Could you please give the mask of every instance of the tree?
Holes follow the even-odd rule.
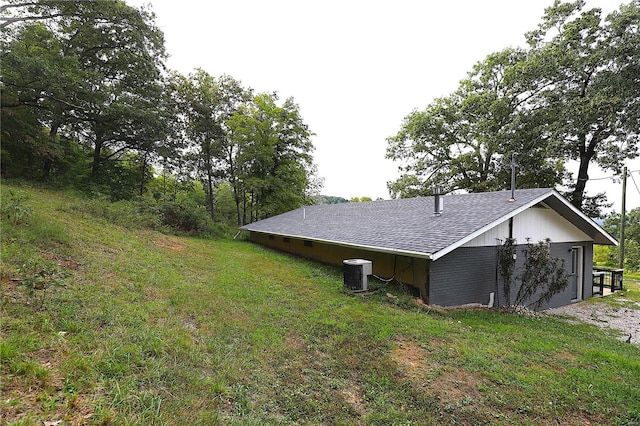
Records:
[[[254,97],[253,101],[235,114],[229,122],[233,135],[239,148],[237,159],[238,183],[243,194],[242,223],[257,220],[281,213],[313,202],[312,194],[308,190],[313,180],[315,169],[312,156],[313,146],[310,140],[312,134],[302,119],[298,105],[290,98],[284,101],[281,107],[277,105],[277,95],[264,93]]]
[[[435,101],[423,111],[415,111],[405,119],[398,134],[388,139],[387,157],[402,162],[400,179],[388,184],[393,196],[410,196],[429,193],[434,185],[447,191],[462,189],[473,192],[507,188],[510,154],[519,152],[518,187],[564,185],[573,204],[589,214],[597,214],[606,197],[602,193],[590,198],[585,195],[589,167],[593,162],[606,170],[620,171],[625,159],[637,156],[640,120],[640,34],[637,24],[640,20],[640,1],[634,0],[602,20],[600,8],[583,11],[584,2],[580,0],[572,3],[556,2],[546,10],[538,29],[527,34],[528,49],[508,49],[491,55],[479,63],[453,94]],[[571,160],[579,164],[577,178],[566,172],[566,166]]]
[[[1,57],[3,66],[0,78],[2,86],[2,107],[3,127],[7,126],[12,137],[3,141],[9,143],[8,150],[25,148],[18,146],[14,147],[11,143],[15,141],[19,145],[22,140],[31,141],[27,155],[31,160],[28,169],[23,171],[21,175],[48,177],[54,161],[64,157],[64,151],[59,143],[58,134],[61,128],[77,120],[77,107],[85,86],[76,56],[66,54],[62,44],[53,32],[40,22],[18,28],[15,32],[15,38],[3,40]],[[28,122],[22,120],[15,130],[11,128],[13,124],[17,124],[16,117],[28,118]],[[45,129],[48,137],[43,137]]]
[[[640,246],[640,208],[636,208],[625,214],[626,223],[625,224],[625,251],[624,268],[633,271],[640,270],[640,253],[638,249]],[[620,235],[621,215],[618,213],[613,213],[605,218],[603,226],[607,232],[619,239]],[[607,253],[602,257],[606,257],[605,261],[608,266],[615,266],[619,265],[619,260],[620,252],[619,247],[607,246],[599,250],[603,250]]]
[[[637,25],[640,20],[640,3],[636,0],[627,5],[623,5],[603,22],[600,9],[581,10],[586,2],[580,0],[570,3],[562,3],[557,0],[546,12],[538,29],[527,34],[528,41],[535,58],[548,64],[540,78],[547,79],[553,82],[537,98],[537,108],[544,110],[551,119],[542,131],[548,134],[550,142],[557,145],[564,160],[576,160],[579,165],[577,178],[568,184],[570,188],[568,196],[574,205],[588,212],[597,211],[598,198],[590,202],[585,195],[589,167],[593,162],[604,169],[620,173],[624,160],[638,155],[638,117],[640,113],[640,33]]]
[[[314,197],[315,204],[335,204],[346,203],[350,201],[342,197],[334,196],[318,195]]]
[[[93,89],[94,96],[84,98],[82,122],[87,125],[83,128],[84,141],[91,145],[93,153],[92,176],[97,178],[101,163],[128,150],[148,150],[149,144],[165,139],[166,130],[158,106],[162,104],[163,88],[161,74],[166,56],[163,34],[154,26],[152,14],[143,9],[139,10],[132,8],[121,2],[95,2],[95,6],[87,9],[83,15],[64,26],[70,48],[76,51]]]
[[[3,89],[3,116],[10,107],[25,107],[37,109],[36,117],[40,125],[48,128],[50,153],[55,153],[58,131],[64,127],[67,134],[73,134],[92,149],[92,178],[97,180],[101,164],[130,151],[149,152],[153,145],[163,140],[165,131],[158,107],[162,95],[161,74],[165,54],[163,36],[153,23],[154,15],[144,9],[135,9],[120,1],[83,2],[43,1],[22,2],[13,0],[2,8],[6,14],[4,24],[10,28],[3,30],[8,37],[3,42],[3,60],[2,83]],[[43,166],[43,176],[49,172],[52,155],[48,155]]]
[[[34,21],[42,22],[56,19],[57,18],[73,16],[79,14],[83,6],[74,2],[66,0],[50,0],[46,1],[28,0],[5,0],[4,4],[0,6],[0,30],[7,31],[13,26]]]
[[[560,181],[564,172],[562,162],[554,160],[549,161],[548,146],[539,142],[537,129],[540,124],[527,116],[532,98],[542,90],[547,83],[535,80],[535,66],[527,62],[528,52],[516,49],[507,49],[501,52],[490,55],[483,61],[477,64],[467,78],[460,83],[459,89],[448,97],[437,99],[423,111],[415,111],[406,117],[398,134],[388,139],[387,158],[403,162],[401,178],[388,184],[392,196],[413,196],[430,194],[433,187],[439,187],[446,192],[462,189],[475,192],[503,189],[509,185],[511,156],[515,152],[520,153],[519,161],[524,165],[518,177],[518,187],[552,186]]]
[[[233,117],[240,113],[243,108],[251,101],[253,91],[242,87],[241,83],[229,76],[224,75],[219,80],[219,84],[221,92],[222,102],[221,106],[223,111],[223,136],[219,142],[219,149],[221,153],[221,163],[222,171],[232,190],[235,205],[237,222],[238,226],[243,225],[241,207],[243,203],[242,178],[241,174],[242,172],[238,163],[240,154],[243,147],[241,139],[234,137],[234,129],[231,123]]]
[[[184,117],[185,132],[191,146],[191,162],[197,175],[203,182],[207,196],[207,208],[213,220],[215,216],[215,200],[216,188],[220,182],[226,180],[232,184],[236,205],[240,204],[240,196],[237,190],[237,162],[238,150],[237,141],[232,136],[228,122],[250,98],[251,89],[244,89],[240,82],[229,76],[223,76],[217,79],[200,68],[186,77],[174,74],[172,78],[177,88]]]

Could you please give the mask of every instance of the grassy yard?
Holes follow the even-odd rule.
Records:
[[[574,325],[546,316],[522,316],[486,310],[436,311],[420,305],[403,289],[377,284],[378,291],[356,296],[343,290],[341,270],[284,255],[241,241],[195,239],[113,224],[73,195],[15,186],[2,182],[2,204],[22,193],[30,198],[18,202],[23,220],[2,216],[0,387],[0,424],[37,425],[93,424],[187,425],[340,424],[344,425],[439,424],[639,424],[640,420],[640,346],[627,344],[589,325]],[[640,299],[637,283],[626,297]],[[35,295],[25,292],[31,284]]]

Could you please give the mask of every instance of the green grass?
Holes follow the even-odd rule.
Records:
[[[2,196],[8,188],[29,193],[30,220],[25,224],[2,223],[2,269],[0,365],[1,384],[0,409],[3,424],[42,425],[46,420],[62,424],[193,425],[334,424],[342,425],[443,424],[637,424],[640,420],[640,347],[621,342],[589,325],[572,325],[552,317],[527,317],[485,310],[441,311],[418,306],[404,289],[378,284],[379,291],[355,296],[343,290],[341,270],[284,255],[245,242],[178,237],[112,223],[81,209],[87,203],[71,195],[2,183]],[[21,264],[35,260],[57,263],[71,274],[64,287],[53,287],[39,310],[19,285]],[[632,283],[625,297],[636,299],[640,288]]]

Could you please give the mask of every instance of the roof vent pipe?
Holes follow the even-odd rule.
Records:
[[[439,216],[443,211],[443,200],[441,197],[441,192],[440,188],[435,188],[434,191],[434,215]]]
[[[511,166],[511,197],[509,201],[515,201],[515,188],[516,186],[515,181],[516,169],[517,165],[516,160],[518,155],[519,154],[514,152],[512,155]]]

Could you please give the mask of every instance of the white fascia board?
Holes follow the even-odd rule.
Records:
[[[419,252],[381,247],[373,246],[329,240],[297,235],[291,234],[287,234],[276,232],[272,232],[253,230],[248,230],[251,232],[262,233],[260,234],[276,235],[288,238],[292,238],[329,244],[344,247],[361,249],[375,252],[421,258],[430,260],[432,255],[429,253]]]

